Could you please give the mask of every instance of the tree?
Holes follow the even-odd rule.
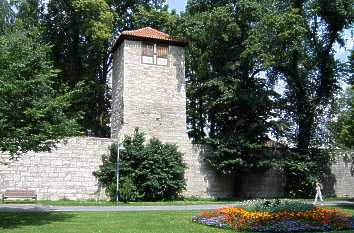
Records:
[[[17,156],[30,150],[35,151],[48,151],[58,142],[63,138],[74,135],[78,135],[79,129],[74,118],[70,118],[64,114],[65,110],[69,107],[70,99],[70,93],[63,95],[59,94],[55,89],[53,79],[58,74],[48,56],[50,47],[41,41],[40,33],[35,27],[28,31],[21,26],[21,22],[17,22],[17,27],[8,30],[5,35],[0,35],[0,150],[3,152],[9,152],[12,158],[16,158]]]
[[[107,2],[103,0],[98,1],[88,0],[73,0],[71,1],[49,1],[47,6],[48,12],[42,16],[45,29],[44,36],[49,43],[53,44],[52,54],[54,61],[55,67],[61,70],[56,80],[58,88],[63,92],[81,87],[81,92],[74,101],[69,111],[72,112],[83,112],[83,117],[79,122],[85,130],[87,135],[102,137],[109,137],[109,120],[108,109],[110,108],[109,97],[109,89],[107,83],[109,68],[108,60],[110,55],[108,51],[109,43],[112,33],[114,15]]]
[[[261,69],[255,69],[252,57],[242,57],[241,54],[246,50],[245,44],[253,25],[260,16],[262,5],[255,1],[198,1],[188,1],[186,13],[183,17],[184,22],[183,26],[189,44],[186,55],[187,103],[189,134],[196,142],[206,142],[213,146],[216,152],[214,157],[210,158],[210,162],[219,172],[227,173],[251,166],[258,166],[265,157],[262,151],[262,145],[268,140],[267,133],[274,123],[270,119],[272,115],[271,111],[274,105],[273,100],[276,96],[272,89],[272,83],[259,76]]]
[[[318,146],[321,141],[321,124],[328,124],[323,122],[326,113],[330,112],[334,99],[334,95],[339,88],[339,82],[342,76],[341,61],[335,60],[333,46],[337,43],[343,45],[341,34],[343,30],[352,26],[354,15],[354,0],[315,0],[307,1],[289,0],[287,1],[276,1],[266,6],[266,11],[255,27],[247,42],[247,56],[253,56],[258,67],[267,70],[269,77],[284,81],[285,85],[283,98],[281,100],[283,104],[283,116],[288,122],[289,126],[287,141],[296,145],[300,152],[306,154],[309,148]]]
[[[333,123],[332,128],[333,136],[335,141],[339,146],[349,148],[354,148],[354,86],[352,86],[347,88],[346,92],[341,101],[343,106],[340,109],[340,111],[338,115],[337,121]]]
[[[174,35],[179,34],[178,27],[178,22],[180,19],[178,15],[177,15],[175,11],[170,12],[168,11],[168,7],[166,4],[164,7],[157,9],[148,9],[143,7],[139,7],[136,12],[132,19],[133,24],[135,28],[151,27],[158,30],[162,31],[171,35]]]

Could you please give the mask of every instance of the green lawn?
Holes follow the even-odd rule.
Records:
[[[190,218],[198,212],[127,212],[113,213],[109,213],[48,213],[46,214],[42,213],[10,214],[0,213],[0,232],[5,233],[190,233],[212,233],[220,232],[228,233],[232,232],[192,223]]]
[[[5,233],[218,233],[231,233],[231,230],[224,230],[196,224],[191,222],[191,218],[199,212],[194,211],[178,211],[174,212],[125,212],[89,213],[28,213],[24,214],[4,213],[0,213],[0,232]],[[354,207],[342,206],[342,209],[354,213]],[[340,231],[340,233],[353,233],[353,231]]]

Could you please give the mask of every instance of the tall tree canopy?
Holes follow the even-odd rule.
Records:
[[[87,135],[104,137],[109,135],[108,119],[109,99],[109,91],[107,86],[109,67],[109,54],[108,50],[109,44],[109,40],[112,36],[112,32],[114,15],[106,1],[102,0],[80,0],[64,1],[60,0],[58,1],[49,1],[47,6],[48,12],[42,16],[44,20],[45,34],[47,41],[53,44],[52,54],[55,67],[61,70],[56,81],[59,87],[63,92],[77,88],[81,88],[81,94],[74,100],[73,107],[68,111],[75,112],[82,112],[83,116],[80,123],[85,130]]]
[[[56,91],[53,78],[58,74],[49,58],[49,53],[50,47],[42,42],[39,31],[35,28],[29,30],[22,27],[19,21],[18,25],[6,30],[6,34],[0,35],[0,151],[4,152],[9,152],[13,158],[20,154],[30,150],[35,151],[46,151],[55,145],[55,143],[67,136],[77,135],[79,128],[74,118],[67,116],[64,112],[69,106],[71,93],[67,93],[63,96]]]
[[[190,128],[190,136],[197,142],[202,142],[206,139],[216,150],[216,156],[209,161],[220,171],[227,172],[255,164],[263,159],[259,151],[268,139],[266,134],[275,123],[270,120],[272,116],[271,110],[274,106],[275,93],[272,89],[272,83],[267,80],[260,75],[261,70],[257,69],[251,57],[241,56],[245,51],[245,45],[253,24],[259,20],[262,6],[259,2],[254,0],[234,1],[199,1],[195,0],[188,2],[186,15],[184,15],[184,32],[189,42],[187,50],[187,70],[186,74],[188,89],[188,124]]]
[[[287,141],[294,143],[299,150],[305,152],[310,148],[317,145],[321,134],[319,127],[325,113],[329,110],[334,99],[334,95],[339,88],[339,82],[342,76],[341,62],[334,57],[334,45],[337,43],[343,46],[342,34],[343,30],[352,26],[354,18],[354,0],[310,0],[306,1],[292,0],[286,1],[272,1],[276,4],[266,5],[266,11],[253,30],[247,43],[247,56],[252,55],[257,62],[257,66],[267,70],[269,77],[274,77],[285,82],[283,100],[284,104],[282,117],[287,119],[289,124]]]
[[[348,83],[349,85],[339,101],[339,109],[333,123],[331,128],[332,136],[336,144],[341,147],[354,149],[354,48],[349,56],[348,77]]]
[[[336,121],[333,125],[333,136],[336,143],[340,146],[347,148],[354,148],[354,86],[350,86],[346,91],[345,94],[342,99],[342,105],[338,114]]]

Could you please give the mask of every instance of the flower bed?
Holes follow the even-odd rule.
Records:
[[[310,206],[305,203],[289,203],[277,200],[275,201],[269,201],[267,200],[259,205],[252,203],[245,204],[243,203],[238,207],[229,207],[220,209],[213,211],[207,211],[203,212],[198,216],[193,217],[194,222],[221,228],[229,228],[241,231],[266,232],[294,232],[327,231],[351,229],[354,229],[354,219],[351,215],[335,209],[329,209]],[[285,210],[287,204],[290,210]],[[295,211],[293,206],[297,206]]]

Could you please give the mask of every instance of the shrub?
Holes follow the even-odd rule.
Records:
[[[307,198],[315,196],[315,191],[314,184],[316,180],[331,181],[331,172],[330,167],[332,159],[333,159],[329,149],[310,149],[305,152],[300,152],[295,149],[285,154],[284,159],[281,163],[286,176],[285,193],[291,198]]]
[[[133,136],[125,136],[123,143],[125,150],[120,152],[120,184],[127,181],[127,176],[135,187],[125,187],[124,199],[130,199],[135,198],[141,200],[153,201],[167,199],[177,199],[185,188],[184,171],[186,167],[183,161],[183,154],[178,152],[176,144],[163,143],[154,137],[145,146],[145,137],[143,133],[136,129]],[[99,183],[104,187],[113,201],[116,194],[116,186],[115,167],[117,155],[117,145],[112,145],[110,149],[110,154],[102,156],[103,164],[94,174],[98,179]],[[127,196],[129,189],[132,189],[132,194]],[[119,196],[122,198],[122,189]]]
[[[143,195],[139,196],[137,189],[132,180],[130,177],[125,177],[122,182],[121,186],[120,187],[120,196],[122,201],[126,203],[130,201],[133,201],[139,198],[143,197]]]

